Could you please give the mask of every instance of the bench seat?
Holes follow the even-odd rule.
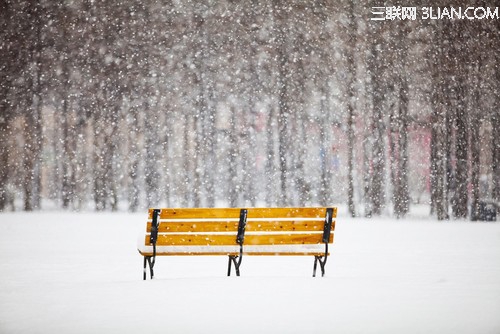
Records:
[[[276,255],[287,256],[285,255],[296,256],[304,255],[317,256],[324,255],[325,251],[324,245],[271,245],[267,246],[244,246],[243,255]],[[239,255],[239,246],[234,246],[156,246],[156,256],[170,256],[193,255],[228,255]],[[153,246],[145,246],[141,244],[139,247],[139,252],[144,256],[153,256]]]

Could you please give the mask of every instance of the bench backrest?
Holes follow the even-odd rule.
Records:
[[[152,245],[151,235],[154,234],[157,246],[232,246],[239,245],[239,241],[246,246],[310,244],[332,243],[337,209],[333,208],[317,207],[313,208],[250,208],[246,209],[234,208],[178,208],[150,209],[145,240],[145,246]],[[329,216],[331,227],[327,232],[325,223]],[[245,221],[242,225],[242,210],[245,210]],[[236,240],[240,238],[245,240]]]

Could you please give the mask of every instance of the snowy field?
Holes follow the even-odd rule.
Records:
[[[0,333],[294,333],[500,333],[500,223],[438,222],[416,216],[404,221],[388,219],[350,219],[341,214],[337,220],[335,242],[326,269],[326,277],[311,278],[313,257],[244,257],[242,265],[242,277],[226,277],[227,259],[223,257],[161,257],[157,259],[155,281],[142,281],[142,258],[136,250],[137,237],[145,228],[146,214],[110,213],[67,213],[44,212],[40,213],[0,213]]]

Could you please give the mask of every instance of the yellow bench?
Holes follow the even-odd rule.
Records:
[[[231,276],[231,268],[233,264],[238,277],[240,274],[240,267],[243,255],[303,255],[314,256],[313,277],[315,276],[318,262],[324,277],[326,261],[329,255],[328,245],[333,243],[333,233],[337,211],[336,207],[326,208],[322,207],[306,208],[175,208],[149,209],[149,214],[145,236],[139,243],[138,250],[144,258],[143,280],[146,280],[148,264],[151,277],[154,277],[154,267],[157,256],[192,255],[225,255],[229,257],[227,275]]]

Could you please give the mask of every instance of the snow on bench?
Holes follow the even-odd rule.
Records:
[[[150,278],[154,277],[154,267],[157,256],[206,255],[224,255],[229,257],[227,274],[231,276],[231,268],[233,264],[238,277],[240,273],[240,267],[243,255],[294,255],[298,256],[303,255],[314,256],[313,277],[315,276],[318,262],[324,277],[326,261],[329,255],[328,245],[333,243],[333,234],[337,208],[316,207],[312,208],[295,207],[297,208],[177,208],[149,209],[149,214],[145,236],[141,237],[138,247],[139,252],[144,258],[143,280],[147,278],[147,266],[149,266]]]

